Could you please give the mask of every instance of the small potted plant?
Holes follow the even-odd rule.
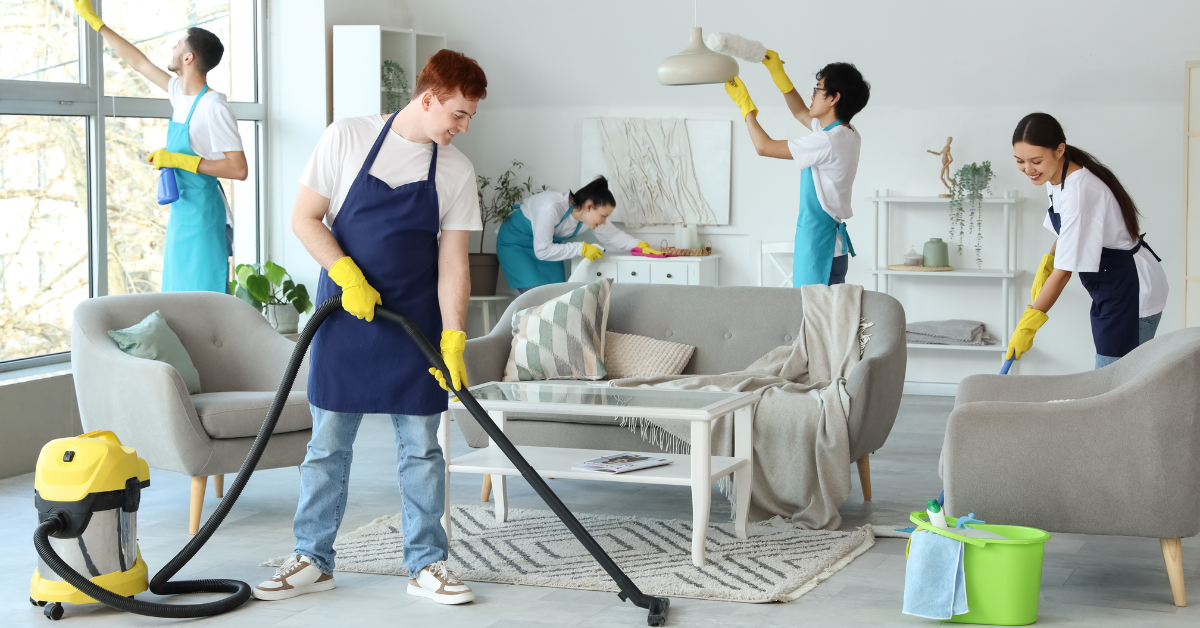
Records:
[[[303,284],[296,284],[284,268],[268,260],[265,264],[239,264],[235,270],[235,278],[229,282],[229,292],[248,303],[265,314],[268,320],[277,331],[284,334],[297,332],[299,313],[305,313],[311,310],[313,306],[306,288]]]
[[[477,190],[484,229],[482,236],[486,236],[488,223],[502,223],[508,220],[518,203],[534,193],[547,190],[547,186],[543,185],[539,188],[534,188],[531,176],[523,182],[519,181],[515,171],[523,167],[523,163],[513,159],[512,165],[506,172],[494,179],[479,175],[477,179]],[[471,296],[491,296],[495,294],[499,270],[498,255],[483,253],[483,245],[486,238],[481,236],[479,253],[470,253]]]
[[[950,237],[953,241],[957,230],[958,244],[958,253],[962,253],[964,234],[974,234],[976,238],[975,247],[975,256],[977,267],[982,268],[981,248],[982,242],[983,199],[985,191],[990,193],[990,182],[995,176],[992,171],[990,161],[986,161],[981,164],[973,163],[965,165],[957,171],[953,179],[950,203]],[[969,216],[964,216],[964,201],[968,201],[970,209]]]

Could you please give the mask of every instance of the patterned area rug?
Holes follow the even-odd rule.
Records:
[[[850,531],[813,531],[767,523],[749,524],[747,541],[737,539],[732,523],[710,524],[706,551],[708,564],[700,569],[691,564],[691,521],[579,514],[580,521],[643,592],[654,595],[759,603],[796,600],[874,545],[872,526]],[[496,523],[493,508],[481,506],[452,506],[454,529],[448,564],[464,580],[615,592],[619,589],[551,511],[512,509],[507,523]],[[349,534],[341,535],[335,544],[338,571],[407,576],[402,563],[401,514],[381,517]],[[264,563],[264,567],[281,565],[286,556]]]

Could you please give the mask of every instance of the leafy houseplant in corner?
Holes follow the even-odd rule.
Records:
[[[484,176],[477,176],[477,191],[484,230],[481,235],[479,252],[470,254],[471,296],[491,296],[495,294],[499,270],[499,263],[496,253],[483,253],[488,223],[504,223],[512,215],[516,205],[534,193],[547,190],[547,186],[543,185],[539,188],[535,188],[530,176],[523,182],[518,180],[515,171],[523,167],[523,163],[514,160],[508,170],[494,180]]]
[[[954,239],[957,232],[959,254],[962,254],[964,234],[974,234],[976,239],[974,248],[977,268],[982,268],[981,248],[982,242],[983,199],[985,191],[990,193],[990,182],[995,176],[992,171],[990,161],[986,161],[981,164],[973,163],[964,166],[958,170],[953,179],[950,203],[950,240]],[[969,215],[965,216],[964,201],[969,202]]]
[[[239,264],[235,270],[235,278],[229,282],[229,292],[264,313],[271,324],[280,333],[296,333],[298,324],[299,314],[310,311],[313,306],[306,288],[303,284],[296,284],[284,268],[268,260],[265,264]]]

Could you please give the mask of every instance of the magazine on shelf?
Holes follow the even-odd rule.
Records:
[[[587,471],[611,474],[615,474],[671,464],[670,459],[651,457],[643,454],[624,452],[595,458],[581,462],[573,466],[573,470]]]

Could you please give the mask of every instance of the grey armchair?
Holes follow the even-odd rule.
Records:
[[[233,296],[207,292],[174,293],[109,296],[84,301],[75,309],[72,336],[72,367],[82,424],[86,430],[111,430],[155,469],[177,472],[192,477],[189,533],[197,533],[208,476],[213,476],[217,498],[223,494],[223,474],[238,471],[265,417],[295,344],[279,335],[258,311]],[[166,363],[132,357],[122,352],[106,332],[135,325],[153,311],[160,310],[170,327],[179,337],[200,374],[202,393],[190,396],[179,373]],[[304,458],[312,424],[306,396],[308,364],[305,360],[271,440],[257,468],[266,469],[300,465]]]
[[[1181,539],[1200,533],[1200,340],[1200,327],[1172,332],[1148,342],[1109,367],[1065,376],[1017,376],[977,375],[963,379],[945,435],[942,466],[947,509],[955,513],[971,512],[990,522],[1027,525],[1055,532],[1159,538],[1176,606],[1186,606]]]

